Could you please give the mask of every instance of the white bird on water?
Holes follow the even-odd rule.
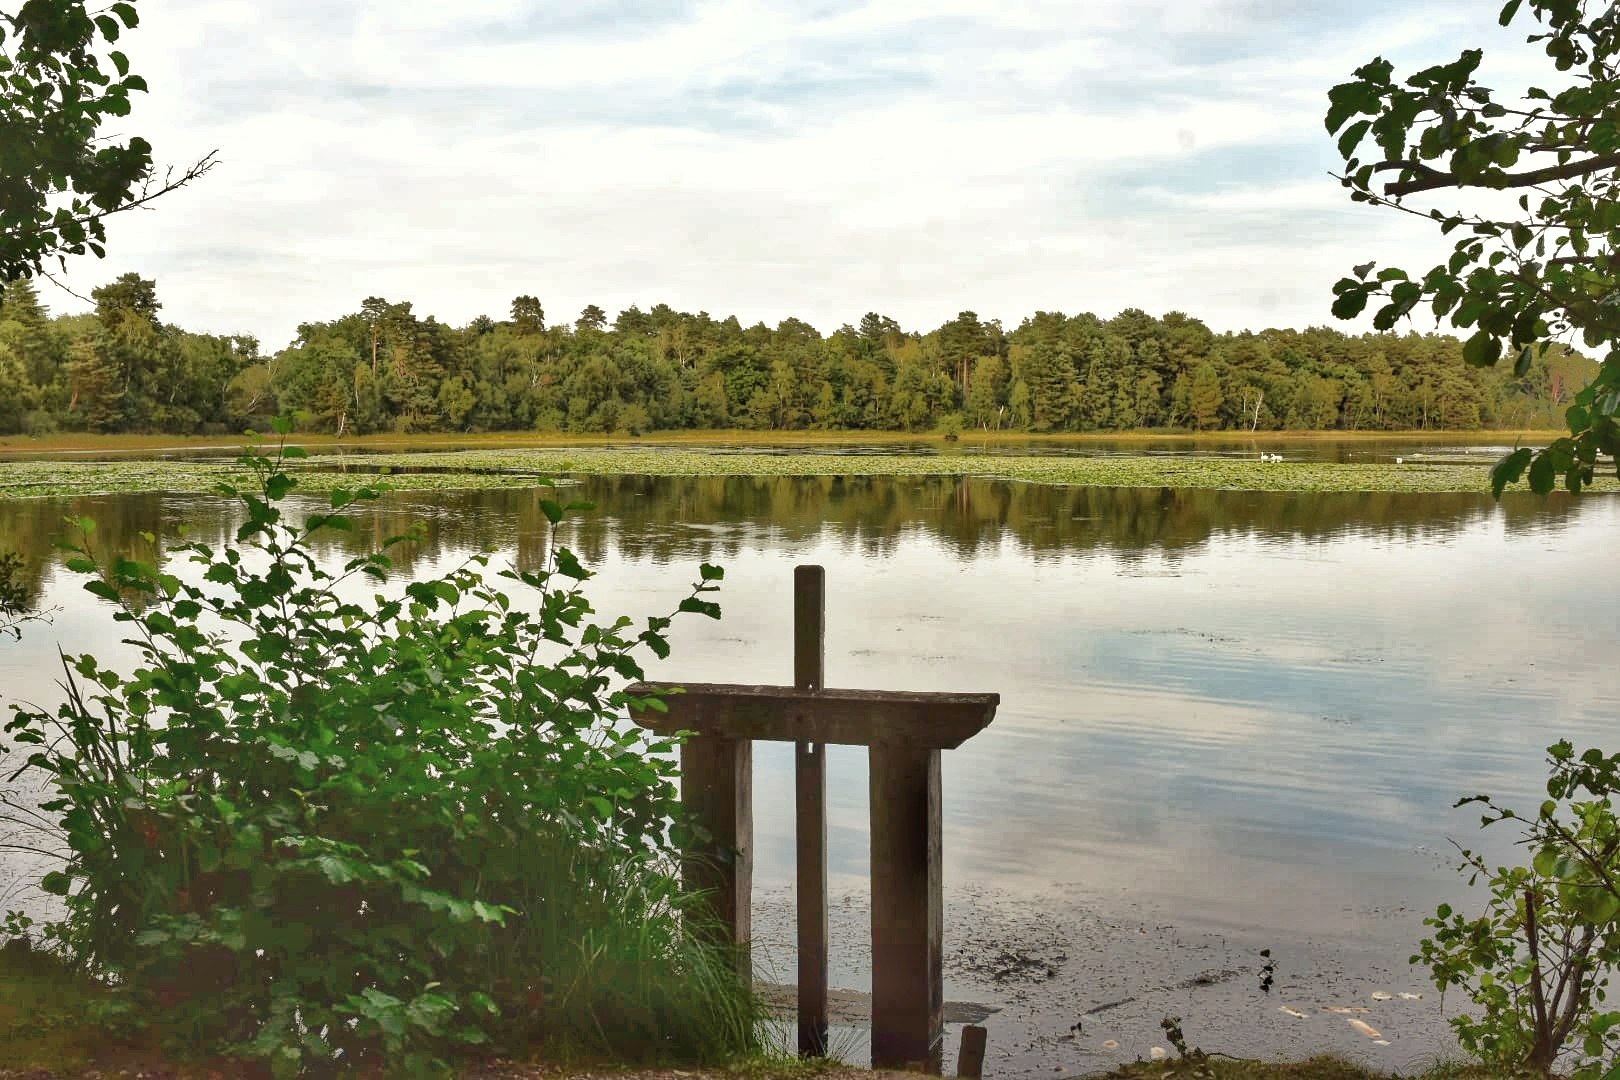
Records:
[[[1398,465],[1403,464],[1403,458],[1398,455],[1395,459],[1395,463]]]

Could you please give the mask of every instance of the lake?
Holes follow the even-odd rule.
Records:
[[[973,479],[584,477],[575,491],[599,507],[568,526],[568,541],[599,574],[586,586],[602,614],[642,616],[672,609],[704,560],[723,564],[722,621],[677,620],[668,662],[649,665],[649,678],[791,683],[791,567],[814,562],[826,567],[829,686],[999,692],[1002,706],[989,729],[943,758],[947,997],[991,1005],[989,1069],[1012,1077],[1095,1071],[1164,1043],[1159,1017],[1180,1014],[1190,1042],[1229,1053],[1287,1054],[1329,1048],[1392,1067],[1421,1063],[1450,1046],[1434,989],[1406,963],[1436,902],[1470,895],[1450,867],[1450,837],[1508,858],[1512,834],[1479,833],[1477,812],[1450,809],[1457,796],[1485,791],[1533,808],[1545,779],[1541,749],[1562,736],[1582,747],[1612,743],[1620,680],[1613,660],[1620,500],[1610,496],[1344,495],[1044,487]],[[404,558],[412,574],[445,568],[488,544],[531,566],[544,552],[545,524],[530,490],[396,494],[360,516],[353,546],[426,520],[429,540]],[[64,515],[95,517],[105,550],[141,551],[140,532],[171,538],[182,524],[212,542],[233,527],[232,507],[216,498],[157,494],[0,502],[0,545],[48,562]],[[868,989],[866,774],[861,750],[835,746],[828,755],[834,986]],[[756,748],[756,933],[762,960],[792,980],[792,747]],[[0,646],[0,695],[54,701],[55,649],[113,651],[120,634],[71,573],[45,568],[33,584],[55,620]],[[12,858],[0,871],[8,907],[32,906]],[[1378,1042],[1350,1028],[1330,1007],[1367,1006]],[[1275,987],[1260,990],[1261,948],[1277,959]]]

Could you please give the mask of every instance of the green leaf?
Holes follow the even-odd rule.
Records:
[[[1463,354],[1465,362],[1474,367],[1486,367],[1494,365],[1501,356],[1503,346],[1500,338],[1484,330],[1479,330],[1464,343]]]
[[[277,473],[272,475],[265,480],[265,498],[271,502],[282,500],[290,490],[296,486],[297,481],[284,473]]]
[[[84,590],[100,598],[116,604],[121,603],[122,598],[114,587],[102,580],[97,579],[88,581],[84,585]]]
[[[1370,293],[1359,288],[1345,291],[1338,296],[1332,305],[1331,311],[1334,316],[1341,319],[1350,319],[1359,315],[1364,310]]]
[[[1532,491],[1538,494],[1547,494],[1554,488],[1557,472],[1554,460],[1550,454],[1544,451],[1534,457],[1529,470],[1529,483]]]
[[[591,571],[585,569],[580,563],[572,551],[566,548],[557,548],[556,557],[557,572],[574,580],[581,581],[586,580],[593,576]]]
[[[109,10],[118,15],[123,22],[125,27],[132,29],[139,25],[138,14],[133,5],[127,2],[117,2],[110,5]]]
[[[52,871],[44,875],[40,880],[40,887],[43,892],[52,895],[64,897],[68,895],[71,884],[71,879],[68,874],[60,871]]]
[[[1515,16],[1523,0],[1508,0],[1499,12],[1499,25],[1504,27],[1508,26]]]
[[[480,900],[474,900],[473,905],[474,914],[482,921],[499,925],[505,925],[505,911],[499,906],[490,904]]]
[[[714,619],[719,619],[721,615],[721,610],[718,604],[693,597],[687,597],[682,600],[678,606],[678,610],[691,613],[702,614]]]
[[[550,524],[555,525],[562,521],[563,513],[561,505],[554,500],[543,498],[539,499],[539,507]]]
[[[700,565],[700,573],[702,581],[706,582],[720,580],[724,578],[724,568],[718,565],[705,563]]]
[[[315,861],[317,867],[330,883],[337,885],[348,884],[356,879],[346,860],[329,855],[317,856]]]
[[[1515,361],[1514,372],[1515,377],[1522,378],[1531,370],[1536,353],[1535,347],[1527,345],[1520,350]]]
[[[112,50],[109,55],[117,70],[120,79],[128,74],[130,65],[125,54],[117,50]]]
[[[1520,448],[1505,456],[1492,468],[1490,476],[1493,496],[1499,497],[1508,485],[1518,482],[1531,462],[1532,450],[1527,447]]]
[[[278,416],[272,419],[272,428],[276,433],[284,436],[289,434],[293,431],[294,423],[291,417],[283,416]]]
[[[1380,96],[1377,89],[1365,81],[1357,81],[1337,85],[1329,90],[1330,107],[1324,121],[1326,129],[1330,134],[1335,133],[1352,116],[1362,112],[1371,113],[1376,112]]]
[[[1337,144],[1341,156],[1347,158],[1351,157],[1371,126],[1372,120],[1360,120],[1348,126],[1339,137]]]
[[[96,16],[94,21],[104,38],[110,43],[118,40],[121,30],[119,23],[111,17],[104,15]]]
[[[1594,125],[1588,136],[1588,145],[1597,154],[1609,154],[1620,148],[1620,127],[1614,120],[1605,118]]]

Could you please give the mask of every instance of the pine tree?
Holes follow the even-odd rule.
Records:
[[[1225,401],[1218,372],[1212,363],[1205,361],[1195,369],[1189,393],[1188,407],[1195,426],[1202,430],[1209,430],[1217,427],[1220,421],[1219,412]]]

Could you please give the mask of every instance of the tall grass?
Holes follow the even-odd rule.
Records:
[[[522,914],[506,931],[492,928],[491,965],[497,982],[521,989],[535,1007],[531,1027],[512,1033],[524,1050],[540,1050],[549,1058],[606,1058],[614,1061],[716,1063],[759,1052],[768,1012],[739,975],[736,950],[715,943],[718,935],[698,897],[680,890],[677,868],[668,860],[648,857],[628,861],[531,837],[524,846],[525,882],[543,882],[543,889],[509,900]]]

